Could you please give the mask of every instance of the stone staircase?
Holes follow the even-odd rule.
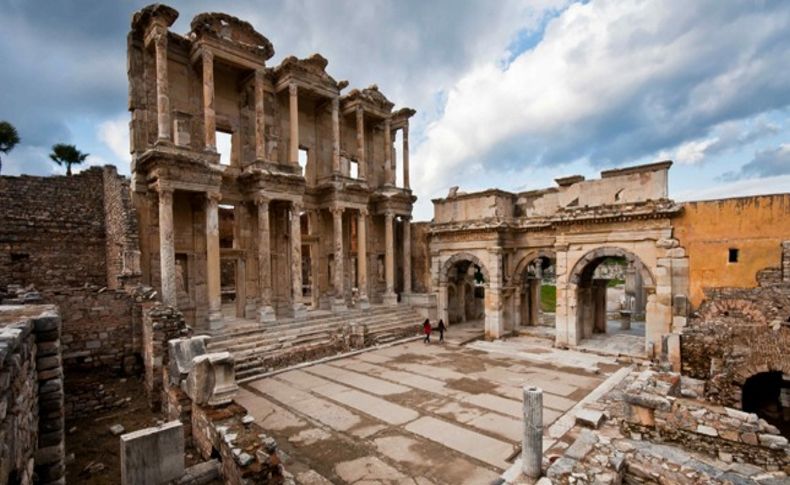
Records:
[[[212,336],[208,345],[209,352],[229,351],[234,357],[236,362],[236,379],[241,382],[249,381],[271,370],[284,367],[349,350],[349,329],[366,327],[365,346],[385,344],[405,337],[418,335],[424,318],[408,305],[400,305],[395,307],[375,306],[365,310],[350,310],[338,313],[323,311],[309,312],[305,317],[262,324],[251,322],[236,325]]]

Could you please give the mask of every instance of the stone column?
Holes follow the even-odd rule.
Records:
[[[394,185],[394,174],[392,168],[392,150],[391,127],[390,118],[386,118],[384,122],[384,132],[385,148],[384,152],[385,160],[385,185]]]
[[[389,210],[385,212],[385,268],[386,290],[383,298],[385,305],[397,305],[397,296],[394,291],[394,229],[394,213]]]
[[[365,208],[359,211],[357,226],[357,252],[358,268],[357,272],[358,278],[359,300],[360,308],[369,308],[368,288],[367,251],[367,220],[368,212]]]
[[[290,131],[289,160],[292,164],[298,166],[299,162],[299,143],[298,98],[298,88],[296,84],[292,83],[289,86],[289,111],[290,115],[289,119]]]
[[[529,301],[530,313],[529,324],[534,326],[540,324],[540,320],[541,286],[542,280],[538,278],[529,279]]]
[[[255,94],[255,147],[256,159],[261,161],[265,160],[266,156],[265,125],[265,94],[264,85],[265,75],[263,69],[255,70],[254,88]]]
[[[332,309],[335,311],[346,309],[344,283],[344,258],[343,235],[343,207],[335,207],[331,209],[333,215],[334,261],[334,299],[332,303]]]
[[[403,273],[404,281],[403,294],[410,294],[412,291],[412,283],[411,278],[412,274],[411,267],[411,240],[410,221],[410,217],[407,216],[402,218],[403,228]]]
[[[593,318],[593,324],[594,332],[599,333],[607,333],[607,300],[606,296],[608,283],[608,280],[602,279],[593,279],[592,297],[594,309]]]
[[[402,140],[403,182],[403,188],[408,189],[410,188],[409,167],[409,125],[407,121],[402,131]]]
[[[203,76],[203,91],[204,113],[205,145],[207,150],[216,151],[216,126],[214,96],[214,82],[213,61],[214,57],[213,52],[204,49],[202,54]]]
[[[357,129],[356,137],[357,147],[358,169],[358,178],[364,181],[367,177],[367,163],[365,157],[365,139],[364,116],[364,112],[362,106],[358,105],[356,109],[356,131]]]
[[[522,471],[529,478],[536,479],[541,476],[542,459],[543,411],[543,401],[542,397],[543,391],[539,388],[532,386],[523,386],[523,400],[524,432],[522,446]]]
[[[165,305],[176,307],[177,303],[177,291],[175,261],[173,215],[173,189],[158,188],[159,208],[160,270],[162,301]]]
[[[339,97],[334,97],[331,102],[332,118],[332,151],[333,173],[337,174],[341,173],[340,158],[340,135],[339,112]]]
[[[167,33],[166,31],[157,35],[154,40],[155,47],[156,69],[157,116],[158,126],[158,140],[171,141],[171,126],[169,96],[168,65],[168,59],[167,50],[168,46]]]
[[[305,312],[305,308],[303,304],[302,279],[301,230],[300,218],[302,207],[299,202],[293,202],[291,208],[291,268],[292,296],[294,316],[296,318],[303,316]]]
[[[206,233],[207,267],[206,278],[207,282],[208,304],[209,308],[208,321],[210,329],[218,329],[222,327],[223,323],[221,304],[220,261],[218,205],[222,195],[218,192],[208,192],[206,202]]]
[[[310,247],[311,277],[311,307],[318,310],[320,306],[320,257],[321,251],[320,246],[320,242],[314,241]],[[312,210],[309,214],[310,219],[309,222],[310,232],[314,234],[318,234],[318,229],[320,222],[320,212],[317,210]]]
[[[271,245],[269,200],[264,197],[259,197],[256,201],[258,213],[258,258],[259,280],[259,298],[258,321],[262,323],[276,321],[276,316],[272,304],[271,267]]]

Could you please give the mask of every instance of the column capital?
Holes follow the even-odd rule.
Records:
[[[202,55],[201,55],[203,62],[213,62],[214,58],[214,54],[212,50],[203,47],[202,51]]]
[[[345,209],[345,207],[339,206],[334,206],[329,209],[332,214],[337,216],[338,215],[342,215]]]
[[[254,199],[254,201],[255,205],[259,207],[264,206],[268,206],[272,200],[268,197],[263,195],[257,195]]]
[[[152,32],[152,37],[154,44],[156,48],[166,48],[168,43],[167,34],[167,29],[157,29]]]
[[[364,109],[362,105],[360,104],[358,104],[355,109],[356,116],[359,117],[364,117]]]
[[[412,219],[412,215],[410,214],[408,215],[401,215],[399,216],[402,221],[406,222],[410,222]]]
[[[296,212],[301,212],[303,208],[303,203],[300,201],[292,201],[291,203],[292,209]]]
[[[206,192],[206,195],[207,201],[218,203],[222,200],[222,196],[221,192],[215,191],[208,191],[210,192]]]
[[[298,95],[298,87],[296,83],[291,82],[288,87],[289,89],[289,95],[294,96]]]
[[[165,196],[167,196],[172,197],[174,190],[171,186],[167,185],[157,184],[156,188],[155,189],[157,193],[158,193],[160,197]]]
[[[359,211],[359,215],[365,217],[367,217],[369,214],[369,210],[366,208],[360,208]]]
[[[389,209],[388,209],[384,211],[385,218],[386,217],[392,220],[395,216],[395,212],[393,210]]]

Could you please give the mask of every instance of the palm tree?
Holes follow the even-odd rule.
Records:
[[[74,145],[60,143],[53,145],[50,157],[54,162],[62,166],[64,163],[67,167],[67,176],[72,176],[71,167],[74,164],[80,164],[85,161],[89,154],[80,152]]]
[[[10,123],[6,121],[0,121],[0,152],[6,154],[12,150],[20,141],[16,128]],[[0,159],[0,171],[2,168],[2,159]]]

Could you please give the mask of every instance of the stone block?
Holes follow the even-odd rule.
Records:
[[[217,406],[230,403],[238,390],[235,378],[234,360],[229,352],[217,352],[194,357],[192,367],[184,384],[184,390],[193,402],[199,405]]]
[[[181,478],[184,473],[184,437],[182,424],[176,420],[157,427],[148,428],[125,434],[120,437],[121,449],[121,484],[130,485],[158,484]]]
[[[192,368],[194,358],[207,353],[206,347],[209,336],[202,335],[189,338],[177,338],[168,341],[169,355],[169,375],[172,384],[176,384],[186,378]]]
[[[595,410],[585,408],[577,412],[575,417],[576,423],[593,429],[598,429],[604,420],[604,416],[603,412]]]

